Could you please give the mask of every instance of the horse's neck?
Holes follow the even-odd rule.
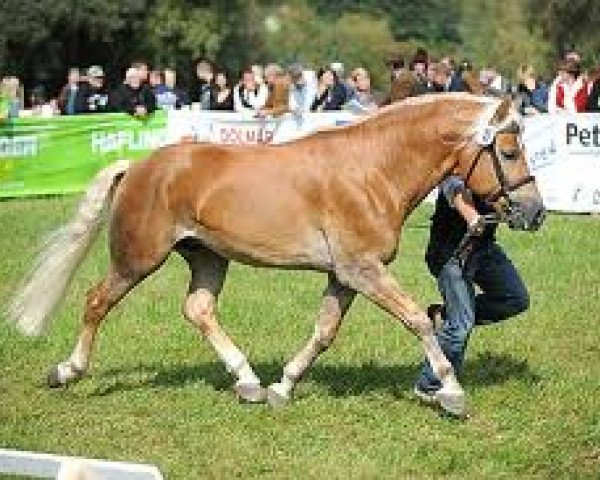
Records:
[[[442,179],[455,166],[455,157],[453,153],[457,144],[445,141],[434,118],[428,118],[407,112],[410,116],[406,119],[399,117],[403,113],[394,111],[365,122],[361,126],[372,141],[368,155],[361,160],[369,167],[381,170],[397,190],[400,197],[407,201],[407,210],[411,211]]]

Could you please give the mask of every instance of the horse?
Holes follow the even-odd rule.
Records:
[[[544,207],[534,178],[530,176],[520,139],[521,121],[511,100],[460,94],[437,94],[408,99],[389,106],[350,125],[325,129],[295,141],[277,145],[229,146],[206,143],[181,143],[161,148],[141,162],[118,161],[99,172],[87,190],[71,221],[57,231],[41,252],[31,274],[12,299],[7,316],[27,335],[40,335],[63,296],[73,274],[102,225],[108,217],[110,264],[105,277],[88,292],[80,334],[70,357],[50,370],[47,385],[57,388],[78,380],[87,372],[96,335],[105,316],[134,286],[160,268],[173,250],[181,255],[190,267],[191,279],[183,308],[184,317],[206,337],[229,372],[237,378],[233,389],[242,400],[280,406],[291,400],[294,387],[315,359],[330,346],[357,292],[378,305],[420,339],[426,355],[443,386],[437,398],[444,411],[460,416],[466,412],[465,394],[436,339],[430,318],[402,289],[386,267],[396,257],[401,230],[406,218],[438,183],[449,174],[460,175],[472,191],[489,199],[501,219],[515,229],[537,230],[544,220]],[[216,305],[231,260],[260,267],[315,270],[328,276],[314,331],[305,346],[285,365],[281,380],[264,389],[243,352],[233,343],[217,320]]]

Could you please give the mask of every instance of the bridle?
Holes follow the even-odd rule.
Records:
[[[483,154],[487,152],[491,156],[495,174],[499,184],[498,189],[485,196],[483,199],[486,203],[491,204],[502,198],[507,200],[509,206],[516,204],[511,197],[511,193],[526,185],[535,181],[535,177],[531,175],[527,175],[511,183],[506,176],[501,164],[500,157],[506,156],[500,149],[497,144],[497,134],[502,133],[518,133],[518,127],[516,128],[516,122],[512,121],[506,125],[496,129],[489,127],[489,131],[482,136],[483,140],[479,145],[479,149],[464,180],[467,184]]]
[[[535,177],[531,175],[525,176],[511,183],[506,176],[501,164],[500,157],[506,157],[497,144],[497,133],[519,133],[517,123],[512,121],[498,128],[490,127],[481,136],[477,144],[479,149],[464,179],[466,185],[484,153],[489,153],[499,185],[498,189],[485,196],[482,200],[489,205],[501,199],[507,200],[504,209],[505,216],[496,212],[482,215],[480,219],[483,225],[492,225],[501,223],[506,221],[510,225],[512,221],[522,218],[523,213],[517,202],[512,198],[511,193],[526,185],[535,181]],[[468,229],[452,256],[461,262],[461,256],[468,247],[475,234]]]

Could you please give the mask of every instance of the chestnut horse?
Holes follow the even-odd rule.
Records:
[[[289,400],[296,382],[335,337],[343,317],[358,292],[385,310],[421,340],[427,357],[443,386],[438,397],[443,409],[460,416],[465,410],[464,393],[438,343],[430,319],[405,292],[385,266],[395,258],[403,222],[418,204],[447,174],[461,175],[472,191],[490,198],[500,215],[518,229],[535,230],[544,219],[541,197],[527,167],[519,136],[520,123],[511,101],[460,94],[441,94],[410,99],[390,106],[352,125],[327,129],[287,144],[238,147],[199,143],[179,144],[162,148],[138,164],[121,161],[102,170],[87,191],[74,218],[47,243],[29,279],[15,297],[8,314],[26,334],[39,334],[64,293],[69,281],[102,223],[105,206],[109,206],[109,229],[110,264],[107,275],[88,294],[81,333],[71,356],[51,370],[47,380],[52,388],[80,379],[88,369],[93,344],[100,324],[112,307],[140,281],[158,269],[174,249],[188,262],[192,277],[183,310],[186,318],[208,339],[229,371],[237,377],[235,391],[243,399],[280,405]],[[234,344],[217,321],[216,304],[231,260],[258,266],[309,269],[329,274],[314,332],[306,344],[284,368],[281,380],[264,390],[244,354]]]

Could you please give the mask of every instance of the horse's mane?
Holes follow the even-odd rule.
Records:
[[[380,118],[388,116],[396,112],[400,112],[408,107],[431,104],[449,100],[475,102],[486,106],[486,107],[478,119],[474,119],[474,129],[476,129],[481,125],[487,125],[491,120],[500,102],[499,98],[462,92],[446,92],[442,93],[436,93],[424,94],[419,96],[409,97],[381,108],[374,112],[358,118],[350,124],[333,126],[320,128],[297,140],[308,138],[321,134],[357,128],[357,126],[368,124],[375,121]]]

